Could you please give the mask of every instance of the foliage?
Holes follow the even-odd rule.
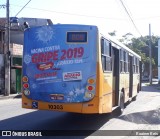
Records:
[[[150,61],[149,52],[150,51],[149,44],[150,37],[148,36],[140,37],[136,38],[132,36],[132,38],[128,38],[131,37],[130,33],[128,37],[128,33],[125,35],[124,35],[122,39],[119,40],[135,52],[141,56],[142,62],[145,66],[147,71],[149,71],[149,65]],[[160,37],[152,35],[151,37],[151,41],[152,55],[152,64],[153,70],[156,70],[158,66],[157,67],[158,63],[158,48],[155,46],[158,46],[158,38]]]
[[[111,36],[116,36],[116,31],[115,30],[112,32],[107,33]]]
[[[150,72],[149,71],[149,65],[150,61],[149,52],[150,50],[149,45],[150,37],[148,36],[143,36],[136,38],[130,33],[125,33],[127,34],[123,35],[121,39],[119,39],[119,41],[126,45],[128,47],[141,56],[142,61],[142,65],[143,63],[146,69],[146,71]],[[152,35],[151,38],[152,57],[152,65],[153,71],[156,70],[157,70],[158,64],[158,48],[155,46],[158,46],[158,41],[159,37],[157,36]],[[112,36],[116,36],[116,31],[115,31],[108,33]]]

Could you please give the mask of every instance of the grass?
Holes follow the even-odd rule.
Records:
[[[153,84],[152,85],[149,83],[145,83],[145,86],[154,86],[155,85],[156,89],[159,90],[160,90],[160,84]]]
[[[146,86],[151,86],[150,83],[145,83]]]
[[[156,88],[158,89],[156,90],[160,90],[160,86]]]

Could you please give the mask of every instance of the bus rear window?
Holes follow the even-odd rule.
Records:
[[[87,32],[67,32],[67,42],[70,43],[87,43]]]

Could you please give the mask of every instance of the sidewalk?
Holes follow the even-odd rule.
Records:
[[[21,98],[21,94],[11,94],[8,96],[0,95],[0,100],[7,99],[8,99]]]
[[[140,91],[148,91],[146,92],[150,91],[153,92],[151,91],[156,92],[160,92],[160,84],[157,83],[159,82],[152,82],[152,84],[151,86],[149,82],[143,82],[142,85],[142,90]]]

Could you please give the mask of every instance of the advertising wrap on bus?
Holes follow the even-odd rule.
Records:
[[[61,102],[65,103],[76,102],[83,102],[91,100],[95,96],[96,88],[96,62],[97,56],[96,54],[97,50],[96,46],[97,42],[97,27],[93,26],[75,25],[65,25],[57,24],[59,25],[45,26],[30,28],[25,31],[24,40],[23,65],[23,78],[26,78],[23,81],[23,92],[26,97],[30,99],[43,101],[48,102]]]

